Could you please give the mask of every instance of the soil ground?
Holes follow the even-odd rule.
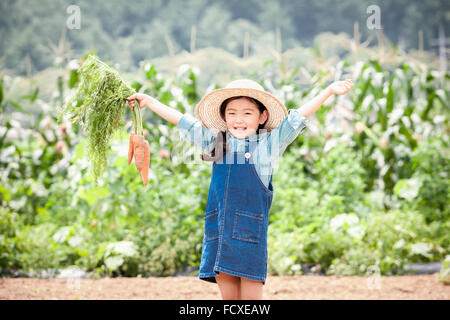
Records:
[[[206,282],[191,276],[170,277],[130,278],[74,279],[48,279],[26,278],[0,278],[0,299],[5,300],[13,299],[38,300],[70,300],[74,299],[85,300],[98,300],[111,299],[126,300],[173,299],[188,300],[221,299],[217,284]],[[263,299],[306,300],[352,300],[356,299],[367,300],[392,300],[413,300],[417,299],[434,300],[450,300],[450,285],[445,285],[438,280],[438,273],[427,275],[417,275],[370,277],[347,276],[343,277],[333,276],[269,276],[264,287]]]

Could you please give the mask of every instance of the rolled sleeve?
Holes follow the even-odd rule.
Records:
[[[302,133],[308,125],[309,121],[307,118],[300,114],[299,109],[292,109],[288,111],[288,115],[282,122],[279,126],[271,131],[271,140],[272,150],[279,150],[278,155],[281,156],[284,152],[288,145],[294,141],[298,135]]]
[[[205,152],[209,153],[211,151],[216,134],[214,131],[202,125],[200,121],[191,115],[189,114],[184,114],[180,119],[177,124],[180,134],[180,139],[194,144],[201,148]]]

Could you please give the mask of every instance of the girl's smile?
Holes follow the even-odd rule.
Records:
[[[256,133],[260,124],[264,124],[268,117],[267,109],[262,114],[256,105],[251,101],[245,98],[240,98],[230,101],[227,105],[225,111],[225,119],[227,126],[227,128],[233,136],[234,136],[238,139],[244,139]]]

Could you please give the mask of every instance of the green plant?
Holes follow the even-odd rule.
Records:
[[[329,274],[340,274],[349,275],[354,274],[365,275],[369,266],[375,266],[380,270],[381,274],[389,275],[396,274],[401,274],[407,264],[417,262],[439,259],[442,255],[443,248],[430,239],[432,234],[430,229],[426,224],[422,215],[416,212],[412,212],[393,211],[391,212],[374,212],[366,217],[368,218],[357,224],[363,231],[363,235],[358,242],[353,245],[349,245],[342,253],[342,255],[335,257],[328,271]]]
[[[444,261],[443,262],[442,268],[440,272],[439,277],[440,282],[441,282],[447,285],[450,285],[450,255],[447,255]]]
[[[16,235],[16,229],[19,223],[19,215],[5,208],[0,207],[0,272],[4,269],[20,269],[21,263],[16,254],[18,249],[17,241],[15,237]]]
[[[83,63],[78,71],[81,79],[77,90],[61,109],[59,113],[58,122],[61,124],[64,114],[69,114],[71,122],[79,122],[83,129],[83,133],[88,136],[87,157],[92,163],[91,171],[97,184],[99,178],[104,173],[107,163],[107,154],[114,132],[119,126],[123,127],[122,118],[125,111],[125,99],[135,93],[135,90],[127,85],[121,78],[117,71],[101,61],[94,55],[89,55]],[[134,112],[133,121],[135,124],[135,129],[142,134],[142,123],[140,115],[140,108],[136,107]]]

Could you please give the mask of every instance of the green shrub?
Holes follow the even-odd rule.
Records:
[[[414,173],[410,179],[404,180],[400,180],[395,187],[396,195],[406,200],[403,206],[405,209],[410,208],[414,210],[418,210],[426,219],[427,224],[436,221],[445,221],[450,219],[449,195],[450,193],[450,180],[448,176],[450,169],[448,150],[440,139],[430,139],[421,142],[412,154],[411,159]]]
[[[19,224],[19,218],[18,214],[0,206],[0,271],[4,269],[19,269],[21,266],[21,262],[16,255],[18,249],[16,237],[16,229]]]
[[[450,285],[450,255],[447,255],[444,261],[443,262],[442,268],[440,272],[439,277],[440,282],[441,282],[447,285]]]
[[[367,220],[362,222],[361,226],[364,230],[364,235],[357,245],[351,246],[344,250],[342,256],[336,258],[331,265],[328,274],[342,274],[349,275],[354,274],[365,275],[369,266],[375,266],[380,270],[381,274],[389,275],[402,273],[406,265],[410,263],[417,262],[433,261],[441,258],[443,249],[431,239],[433,235],[426,223],[422,215],[416,212],[390,211],[392,212],[374,212],[367,216]]]

